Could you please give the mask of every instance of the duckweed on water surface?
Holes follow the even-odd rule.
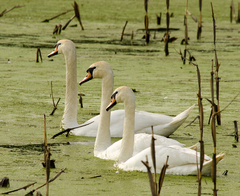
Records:
[[[78,1],[83,25],[85,30],[81,30],[78,22],[75,18],[70,24],[77,24],[77,27],[68,27],[58,35],[51,35],[55,25],[64,24],[73,16],[73,11],[59,17],[46,23],[40,22],[72,8],[73,1],[54,0],[48,1],[38,1],[18,0],[18,4],[24,7],[16,8],[0,17],[1,30],[0,35],[0,64],[1,68],[0,125],[0,178],[7,176],[10,180],[10,188],[1,188],[0,192],[12,190],[33,182],[37,181],[37,186],[45,182],[45,171],[42,167],[43,157],[43,114],[47,114],[47,134],[53,158],[57,168],[51,170],[51,178],[61,169],[68,168],[60,177],[50,184],[50,195],[151,195],[147,173],[115,171],[112,161],[101,160],[93,156],[94,138],[70,136],[71,137],[60,136],[53,140],[49,139],[58,131],[64,108],[65,90],[65,62],[63,56],[58,56],[48,60],[47,56],[53,49],[59,39],[71,39],[76,43],[78,62],[78,78],[79,82],[86,74],[86,69],[94,62],[104,60],[111,64],[115,76],[114,87],[126,85],[137,90],[136,97],[136,109],[171,115],[175,115],[196,103],[196,105],[189,118],[171,137],[189,146],[199,141],[199,127],[197,121],[185,128],[198,114],[197,99],[197,81],[196,68],[188,64],[183,65],[180,57],[176,51],[184,50],[184,46],[179,44],[184,37],[183,17],[185,10],[185,1],[170,0],[170,11],[175,14],[170,21],[170,26],[180,30],[170,32],[177,40],[169,45],[170,56],[165,57],[162,39],[164,32],[156,32],[156,40],[151,32],[150,43],[146,46],[142,37],[144,32],[140,30],[144,27],[143,21],[145,13],[143,1],[97,1]],[[221,63],[219,74],[221,78],[220,87],[220,107],[224,108],[239,92],[240,73],[239,58],[239,38],[240,26],[234,22],[230,24],[229,11],[230,1],[213,0],[217,29],[217,41],[216,45],[219,62]],[[205,153],[211,156],[213,152],[213,147],[210,129],[208,122],[211,108],[205,98],[210,98],[210,75],[212,62],[214,58],[213,31],[212,16],[210,2],[203,2],[203,30],[201,40],[196,39],[197,24],[188,16],[189,43],[188,48],[197,61],[201,73],[204,110],[204,131]],[[237,195],[240,185],[239,176],[240,172],[239,144],[234,141],[234,120],[239,120],[239,96],[233,102],[222,114],[222,125],[217,127],[217,153],[226,152],[225,159],[218,164],[218,176],[217,181],[218,195]],[[82,123],[100,111],[101,81],[95,80],[79,87],[79,92],[84,93],[83,102],[84,107],[78,109],[78,122]],[[161,195],[196,195],[198,185],[196,176],[174,176],[166,175],[164,182]],[[166,11],[165,1],[151,0],[148,5],[150,28],[157,28],[156,19],[156,14]],[[204,177],[202,183],[202,195],[211,195],[213,187],[211,177]],[[52,80],[55,102],[60,96],[61,100],[56,111],[53,116],[49,115],[53,109],[50,86]],[[188,10],[198,18],[199,14],[198,1],[189,2]],[[1,1],[1,11],[17,5],[15,0]],[[41,48],[43,63],[35,63],[37,47]],[[128,22],[123,40],[119,42],[126,19]],[[10,195],[24,195],[33,188],[22,190]],[[166,27],[165,16],[163,13],[161,27]],[[76,142],[78,145],[63,145],[68,142]],[[40,188],[41,193],[45,195],[45,188]],[[134,36],[132,43],[130,36],[133,30]],[[124,107],[120,103],[115,109]],[[221,174],[228,169],[227,176]],[[231,144],[235,144],[238,148],[233,148]],[[100,176],[96,178],[89,177]]]

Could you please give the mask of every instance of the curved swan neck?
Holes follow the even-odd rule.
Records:
[[[134,144],[134,138],[135,120],[135,100],[134,96],[130,98],[129,98],[124,101],[125,114],[124,121],[124,125],[122,141],[120,150],[119,155],[118,162],[120,163],[125,161],[131,157],[133,152]]]
[[[111,95],[113,91],[114,80],[112,70],[109,74],[105,75],[102,79],[102,94],[101,99],[100,118],[98,128],[98,130],[95,143],[94,151],[94,155],[97,156],[97,154],[107,149],[111,144],[110,125],[110,117],[111,113],[109,110],[107,113],[106,108],[111,101]]]
[[[65,108],[63,117],[62,122],[62,128],[67,129],[65,128],[70,128],[76,126],[78,126],[77,119],[77,60],[75,47],[70,49],[69,50],[66,54],[64,54],[66,65],[66,89],[65,104]]]

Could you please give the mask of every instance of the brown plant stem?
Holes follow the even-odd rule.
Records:
[[[128,21],[126,21],[124,27],[123,27],[120,41],[124,40],[123,39],[125,29],[127,25]]]
[[[61,13],[51,18],[43,20],[42,22],[49,22],[49,21],[54,19],[69,12],[74,10],[72,9],[70,10],[68,10]]]

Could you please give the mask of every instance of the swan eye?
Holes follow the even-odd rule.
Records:
[[[115,98],[118,92],[117,90],[116,92],[115,92],[112,94],[111,99],[114,98],[116,101],[116,98]]]
[[[90,68],[86,71],[87,73],[90,72],[92,76],[92,74],[94,69],[96,69],[96,67],[92,67]]]
[[[58,43],[54,46],[57,47],[62,44],[60,43]]]

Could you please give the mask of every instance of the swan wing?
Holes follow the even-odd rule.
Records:
[[[169,165],[166,171],[167,174],[180,175],[197,175],[198,170],[197,172],[198,166],[197,168],[197,163],[199,163],[199,154],[195,151],[188,148],[184,148],[176,147],[178,148],[171,147],[157,146],[155,147],[156,155],[156,168],[158,173],[160,173],[162,168],[166,161],[167,156],[169,156],[168,165]],[[141,161],[145,161],[147,155],[148,159],[149,165],[152,169],[153,167],[151,156],[151,149],[147,148],[129,159],[125,162],[121,163],[118,164],[117,167],[126,171],[132,171],[136,170],[145,172],[147,171],[145,166],[143,165]],[[206,167],[204,171],[204,175],[209,175],[211,172],[211,167]],[[208,166],[212,159],[210,158],[209,160],[205,160],[205,165]],[[198,157],[198,161],[196,157],[196,155]]]
[[[193,105],[186,110],[174,117],[171,117],[166,115],[141,111],[136,112],[135,115],[135,133],[152,133],[151,126],[153,126],[154,134],[161,135],[167,137],[177,130],[188,117],[194,106],[195,105]]]
[[[149,148],[151,144],[152,136],[151,134],[141,133],[139,133],[134,135],[134,147],[133,156],[147,148]],[[167,138],[163,136],[158,135],[154,135],[155,141],[155,146],[175,146],[177,147],[175,148],[180,147],[185,145],[173,139]]]

